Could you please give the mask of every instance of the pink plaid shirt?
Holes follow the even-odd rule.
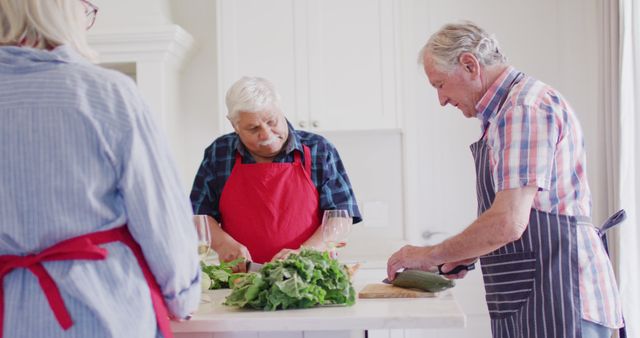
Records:
[[[586,163],[583,134],[578,120],[568,102],[553,88],[526,75],[509,90],[511,80],[520,72],[509,66],[491,86],[476,106],[487,144],[490,149],[490,160],[495,192],[535,185],[539,190],[534,199],[532,207],[537,210],[555,214],[591,217],[591,196],[587,180]],[[579,278],[582,314],[584,319],[612,328],[622,327],[621,304],[611,264],[593,224],[579,224],[577,234],[579,265]],[[500,109],[498,104],[504,100]]]

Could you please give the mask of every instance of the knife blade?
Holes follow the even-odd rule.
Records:
[[[262,264],[249,261],[246,264],[246,271],[249,272],[258,272],[263,266],[263,264]]]

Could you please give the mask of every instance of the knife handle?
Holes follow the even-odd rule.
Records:
[[[452,275],[457,274],[463,270],[470,271],[475,269],[475,262],[468,265],[464,265],[464,264],[456,266],[456,267],[451,270],[447,272],[442,271],[442,266],[445,264],[442,264],[438,265],[438,271],[440,275]]]

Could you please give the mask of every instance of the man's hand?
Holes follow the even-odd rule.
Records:
[[[440,269],[443,273],[445,273],[452,270],[459,265],[469,265],[476,262],[478,258],[470,258],[472,259],[468,259],[454,262],[449,262],[444,264]],[[469,271],[467,270],[463,270],[456,274],[445,274],[446,278],[451,279],[459,279],[464,278]]]
[[[442,267],[443,272],[450,271],[461,262],[471,262],[470,257],[476,257],[484,255],[520,238],[527,228],[532,204],[538,189],[535,185],[521,188],[509,189],[498,192],[491,207],[477,218],[472,224],[459,234],[449,238],[441,243],[433,246],[424,247],[406,246],[394,254],[389,259],[387,269],[388,277],[391,281],[399,269],[406,268],[412,268],[429,271],[437,264],[449,263]],[[467,271],[463,271],[454,275],[447,275],[447,278],[461,278],[466,275]]]
[[[300,251],[300,249],[297,250],[285,248],[281,250],[275,255],[274,255],[271,261],[280,260],[286,259],[289,255],[294,254],[298,254]]]
[[[238,258],[244,258],[245,261],[232,268],[232,272],[246,272],[246,262],[252,260],[251,256],[247,248],[232,237],[223,230],[217,220],[210,216],[207,216],[211,227],[210,226],[212,240],[211,247],[218,255],[220,262],[227,262],[232,261]]]
[[[212,246],[218,255],[220,260],[226,262],[232,261],[238,258],[244,258],[244,262],[239,263],[238,265],[232,268],[232,272],[246,272],[246,262],[252,260],[251,256],[248,250],[245,246],[238,242],[229,235],[223,232],[222,232],[217,240]]]
[[[397,271],[404,268],[415,269],[426,271],[432,270],[437,264],[437,263],[432,256],[432,247],[429,246],[425,247],[421,247],[409,245],[406,245],[393,254],[389,259],[387,265],[387,270],[388,278],[391,282],[395,277]]]

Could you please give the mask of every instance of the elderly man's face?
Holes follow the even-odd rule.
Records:
[[[477,113],[475,106],[482,96],[482,86],[478,76],[460,63],[453,71],[448,73],[442,71],[436,67],[431,57],[427,54],[424,59],[424,70],[431,84],[437,91],[439,101],[442,106],[451,105],[462,111],[466,118],[476,117]]]
[[[259,112],[240,112],[237,118],[233,124],[235,130],[244,145],[253,156],[257,162],[271,161],[282,149],[288,137],[288,127],[283,114],[277,108]]]

